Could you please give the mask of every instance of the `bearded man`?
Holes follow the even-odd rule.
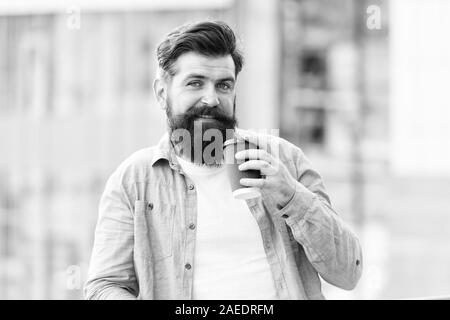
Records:
[[[237,128],[236,112],[236,91],[237,77],[243,66],[243,57],[237,45],[235,34],[228,25],[222,22],[200,22],[179,27],[168,35],[157,49],[159,72],[154,84],[154,91],[159,104],[167,113],[168,131],[155,146],[138,151],[121,164],[109,179],[100,202],[99,213],[85,294],[87,299],[322,299],[321,278],[338,287],[350,290],[356,286],[362,271],[362,254],[358,238],[334,211],[320,176],[312,167],[300,148],[279,137],[260,137],[255,133]],[[216,130],[215,140],[238,136],[249,141],[276,140],[277,150],[259,145],[255,148],[236,153],[236,158],[241,160],[240,170],[259,170],[261,178],[240,180],[242,186],[259,188],[261,197],[243,200],[234,198],[219,148],[210,153],[206,151],[211,139],[205,139],[206,130]]]

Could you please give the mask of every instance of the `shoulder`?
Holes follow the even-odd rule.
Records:
[[[153,170],[152,165],[154,161],[158,154],[158,149],[156,145],[150,147],[141,149],[136,151],[120,163],[113,173],[111,174],[110,179],[125,186],[140,182],[144,182],[150,178],[151,172]]]

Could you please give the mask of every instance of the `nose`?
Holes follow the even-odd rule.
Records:
[[[219,105],[219,98],[216,91],[214,86],[208,86],[208,88],[206,88],[203,95],[201,99],[201,103],[203,107],[204,106],[214,107]]]

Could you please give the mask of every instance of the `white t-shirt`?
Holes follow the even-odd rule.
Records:
[[[244,200],[238,200],[233,198],[225,167],[209,167],[196,165],[191,162],[177,157],[184,172],[195,183],[197,194],[197,222],[195,255],[193,269],[193,299],[255,299],[259,300],[270,299],[278,299],[270,267],[263,246],[262,236],[256,221]]]

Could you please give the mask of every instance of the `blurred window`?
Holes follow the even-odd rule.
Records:
[[[299,68],[301,100],[297,108],[297,115],[299,126],[298,131],[300,144],[306,146],[323,146],[326,141],[326,111],[323,98],[327,82],[327,73],[325,53],[322,50],[308,49],[300,53],[300,68]]]
[[[319,51],[308,51],[301,54],[300,61],[300,75],[302,80],[300,84],[304,87],[319,89],[323,89],[326,88],[326,61],[324,55]]]
[[[325,109],[321,108],[298,108],[299,130],[299,140],[302,145],[312,145],[321,146],[325,143],[326,123],[326,114]]]

